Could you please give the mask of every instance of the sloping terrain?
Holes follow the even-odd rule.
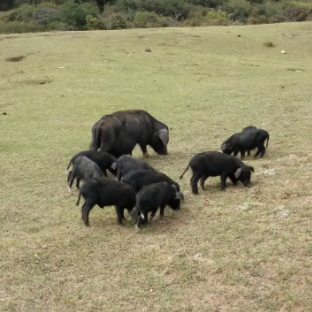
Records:
[[[311,217],[312,213],[311,171],[312,149],[311,140],[312,22],[286,24],[198,28],[136,29],[116,31],[60,32],[0,36],[0,122],[1,128],[0,149],[0,214],[0,311],[274,311],[311,311],[312,307]],[[94,208],[90,214],[90,229],[84,226],[76,203],[78,191],[68,192],[65,171],[70,158],[79,151],[88,149],[91,141],[91,127],[102,115],[129,108],[146,110],[170,127],[169,156],[159,156],[150,149],[148,163],[180,183],[185,199],[181,211],[166,210],[162,221],[158,216],[138,233],[128,217],[124,227],[118,226],[114,207]],[[246,157],[245,161],[255,168],[251,188],[228,184],[227,192],[221,192],[220,178],[208,178],[205,191],[196,196],[191,194],[189,182],[191,171],[179,178],[192,156],[202,151],[218,150],[225,139],[250,124],[267,130],[270,134],[269,146],[263,160]],[[136,147],[133,155],[142,159],[142,152]]]

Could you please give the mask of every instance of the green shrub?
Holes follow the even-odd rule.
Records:
[[[269,21],[268,17],[264,16],[265,15],[262,15],[258,16],[249,16],[247,20],[247,24],[265,24],[269,23]]]
[[[36,8],[47,8],[56,9],[59,7],[54,3],[56,2],[42,2],[36,6],[38,7]]]
[[[261,4],[266,0],[249,0],[250,3],[257,4]]]
[[[204,8],[201,10],[201,14],[203,17],[207,16],[209,10],[207,9],[209,8]]]
[[[309,10],[307,8],[299,6],[288,6],[284,11],[284,16],[288,19],[286,20],[298,22],[305,21],[309,14]]]
[[[104,10],[100,17],[101,21],[106,29],[113,29],[110,27],[118,27],[115,29],[128,28],[133,28],[134,24],[132,23],[135,13],[134,11],[122,12],[116,12],[117,10],[116,6],[110,5],[106,5]],[[115,18],[116,14],[117,15],[121,16],[121,25],[118,25],[118,19],[120,18]]]
[[[65,2],[69,0],[66,0],[31,0],[14,0],[14,7],[18,7],[25,4],[37,6],[43,4],[41,3],[45,3],[45,7],[46,6],[48,2],[50,5],[54,5],[54,6],[63,4]]]
[[[13,1],[11,0],[2,0],[0,3],[0,11],[4,11],[8,10],[13,9],[14,5]]]
[[[284,2],[280,2],[268,1],[265,4],[265,13],[259,13],[265,15],[268,17],[272,17],[276,15],[283,15],[284,7],[285,3]]]
[[[213,9],[210,9],[208,12],[207,17],[210,22],[213,21],[218,21],[225,25],[225,24],[229,22],[228,16],[227,16],[226,12]]]
[[[0,33],[17,33],[36,32],[41,32],[46,30],[46,28],[35,21],[31,21],[26,23],[22,22],[14,21],[8,22],[0,21]]]
[[[57,18],[57,11],[56,9],[48,8],[40,8],[33,14],[33,18],[40,24],[44,24],[45,25],[54,20]]]
[[[227,1],[225,0],[189,0],[191,1],[188,1],[194,5],[198,6],[199,5],[203,7],[210,8],[216,8],[221,6]]]
[[[207,19],[206,20],[206,16],[203,16],[201,12],[197,11],[198,12],[191,12],[188,16],[188,18],[184,21],[183,25],[186,26],[196,27],[200,26],[204,26],[206,25],[205,23]]]
[[[116,3],[116,9],[117,13],[119,11],[129,12],[130,11],[136,11],[138,10],[138,6],[136,1],[134,0],[118,0]]]
[[[280,15],[276,15],[269,18],[269,23],[281,23],[286,21],[286,18],[284,16]]]
[[[168,16],[170,17],[166,17],[159,15],[158,17],[158,21],[161,27],[176,27],[178,23],[175,18]]]
[[[97,8],[93,5],[89,3],[84,3],[80,4],[72,2],[73,1],[69,1],[60,6],[60,7],[58,11],[58,17],[63,23],[68,24],[68,25],[70,29],[79,30],[83,30],[87,28],[87,23],[86,19],[87,15],[92,15],[90,16],[96,17],[97,13]]]
[[[186,0],[118,0],[116,4],[116,9],[122,11],[126,12],[133,11],[143,11],[154,12],[159,15],[168,16],[173,16],[176,20],[186,18],[190,11],[193,6]]]
[[[303,7],[309,10],[311,10],[312,8],[312,2],[310,0],[302,1],[294,0],[291,0],[287,1],[287,4],[290,5]]]
[[[250,3],[246,0],[231,0],[222,7],[224,10],[228,15],[231,20],[237,20],[237,21],[245,23],[249,14],[251,11],[251,7]]]
[[[253,24],[251,25],[261,24],[261,20],[256,16],[249,16],[247,20],[247,24]]]
[[[137,12],[134,17],[133,22],[136,28],[137,27],[143,28],[154,27],[159,26],[158,17],[156,13],[154,12],[149,12],[145,11],[141,12],[142,11],[138,12]]]
[[[53,0],[56,5],[62,5],[68,1],[69,0]]]
[[[175,18],[176,20],[186,18],[191,10],[192,6],[192,5],[185,0],[138,0],[140,10],[144,10],[153,11],[157,13],[158,14],[165,16],[171,16]]]
[[[25,4],[9,12],[8,17],[8,21],[9,21],[28,22],[32,20],[34,12],[37,10],[35,6]]]
[[[183,24],[185,26],[190,26],[194,27],[199,26],[220,25],[227,25],[229,24],[229,20],[226,13],[222,11],[217,11],[214,9],[208,9],[206,15],[203,15],[202,10],[200,11],[192,11],[189,15],[188,17]]]
[[[68,25],[58,20],[54,20],[49,22],[44,26],[46,26],[46,30],[50,31],[53,30],[65,31],[68,30]]]
[[[105,29],[106,29],[106,27],[104,23],[102,21],[95,17],[91,15],[87,15],[86,18],[87,25],[86,23],[86,25],[88,30]]]
[[[127,24],[125,19],[121,15],[117,14],[113,15],[110,22],[110,29],[123,29],[127,28]]]

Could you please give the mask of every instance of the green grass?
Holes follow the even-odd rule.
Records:
[[[254,26],[194,28],[133,29],[120,31],[60,32],[0,36],[0,123],[1,127],[0,150],[0,214],[0,311],[277,311],[312,311],[311,213],[312,197],[311,167],[312,153],[311,139],[312,23],[308,22]],[[185,201],[179,213],[166,208],[164,220],[157,218],[137,234],[129,217],[123,228],[117,225],[114,207],[94,208],[90,214],[90,228],[85,227],[80,218],[80,207],[76,207],[77,192],[68,193],[65,172],[69,159],[79,151],[88,149],[91,139],[91,126],[104,114],[129,108],[145,109],[170,127],[169,156],[158,156],[150,149],[149,163],[180,183],[185,195]],[[205,150],[220,150],[220,143],[249,124],[263,128],[270,132],[269,147],[263,160],[246,157],[246,162],[255,168],[251,188],[228,185],[227,192],[221,192],[220,178],[208,178],[205,190],[196,196],[191,194],[189,183],[190,170],[180,182],[179,177],[193,155]],[[5,61],[18,55],[26,57],[18,62]],[[269,50],[262,42],[275,42]],[[136,147],[134,155],[141,158],[142,152]]]

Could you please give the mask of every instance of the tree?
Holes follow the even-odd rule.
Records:
[[[0,5],[0,11],[4,11],[12,9],[14,6],[14,0],[1,0]]]
[[[97,5],[101,13],[103,12],[104,8],[105,5],[109,4],[113,4],[117,1],[115,0],[96,0]]]

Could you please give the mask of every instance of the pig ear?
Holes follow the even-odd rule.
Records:
[[[242,169],[240,168],[239,167],[235,173],[234,172],[235,178],[239,178],[242,172]]]
[[[226,148],[226,144],[224,142],[221,146],[221,150],[224,150]]]
[[[183,193],[179,192],[176,192],[176,196],[175,199],[177,199],[184,200],[184,196]]]
[[[254,168],[250,166],[251,167],[249,167],[252,172],[254,172]]]
[[[169,141],[169,135],[167,130],[161,130],[158,135],[162,142],[164,146],[168,146],[167,145]]]
[[[117,165],[115,161],[114,163],[112,163],[111,167],[112,169],[116,169],[117,167]]]

